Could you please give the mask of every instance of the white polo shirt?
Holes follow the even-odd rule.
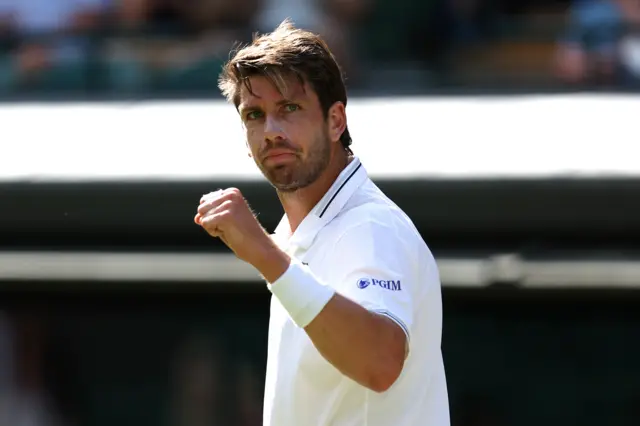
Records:
[[[334,288],[337,292],[371,310],[387,316],[403,328],[408,337],[409,352],[401,375],[391,388],[382,393],[371,391],[342,374],[319,354],[304,330],[296,325],[276,297],[272,296],[265,392],[263,426],[446,426],[450,424],[447,390],[441,350],[442,313],[440,278],[434,258],[410,219],[370,180],[358,158],[354,158],[317,205],[289,238],[289,225],[285,214],[273,237],[279,246],[295,259],[294,264],[272,286],[293,278],[292,268],[308,268],[319,281]]]

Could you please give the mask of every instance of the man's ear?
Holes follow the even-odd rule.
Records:
[[[343,103],[338,101],[333,104],[330,108],[327,115],[329,136],[330,136],[332,142],[338,142],[343,134],[347,127],[346,109]]]

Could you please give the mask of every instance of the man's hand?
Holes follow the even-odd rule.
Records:
[[[233,251],[238,258],[254,266],[264,277],[268,282],[275,282],[287,269],[290,262],[288,255],[279,249],[259,223],[239,190],[235,188],[216,191],[202,196],[194,221],[204,228],[211,236],[219,238]]]

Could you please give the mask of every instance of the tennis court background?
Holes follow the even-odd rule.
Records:
[[[234,260],[220,243],[207,237],[191,221],[201,193],[233,184],[241,189],[267,229],[271,231],[282,213],[272,189],[259,178],[242,152],[237,126],[226,120],[226,105],[216,102],[125,105],[21,105],[4,107],[5,136],[16,136],[16,144],[4,150],[0,191],[0,274],[4,328],[17,335],[15,370],[35,391],[51,397],[51,407],[79,425],[173,425],[207,418],[210,424],[259,425],[268,315],[268,292],[252,270]],[[638,239],[640,235],[640,183],[635,166],[633,121],[628,119],[638,108],[635,97],[576,96],[541,99],[410,99],[390,101],[361,99],[349,108],[354,125],[355,147],[375,181],[412,217],[440,263],[444,288],[444,350],[454,425],[636,425],[640,376]],[[578,118],[558,118],[554,105],[563,105],[583,118],[604,110],[611,112],[608,126],[601,122],[575,127]],[[74,122],[103,123],[104,136],[89,149]],[[382,107],[395,118],[388,127],[364,127],[373,110]],[[409,112],[434,119],[429,131],[414,135]],[[150,133],[148,123],[172,116],[185,119]],[[560,127],[525,126],[528,116]],[[466,114],[476,126],[453,127]],[[403,147],[389,154],[388,140]],[[493,124],[497,116],[509,118],[500,127]],[[24,128],[27,121],[49,124]],[[596,137],[610,133],[606,145]]]

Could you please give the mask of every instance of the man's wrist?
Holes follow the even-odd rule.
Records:
[[[272,283],[278,280],[287,270],[291,262],[291,259],[289,255],[274,245],[269,245],[261,249],[255,251],[255,259],[250,263],[257,269],[267,282]]]
[[[313,321],[335,294],[335,290],[329,286],[324,284],[315,277],[312,272],[297,259],[291,259],[290,265],[284,274],[274,282],[268,284],[267,286],[272,293],[288,313],[293,322],[300,327],[304,328]]]

